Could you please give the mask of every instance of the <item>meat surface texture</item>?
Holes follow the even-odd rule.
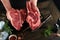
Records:
[[[40,17],[41,16],[39,10],[37,6],[34,6],[34,4],[30,2],[26,2],[27,13],[27,17],[26,20],[29,24],[31,29],[34,30],[40,27],[41,22]]]
[[[34,5],[34,4],[29,1],[27,2],[26,3],[26,9],[28,10],[23,9],[17,10],[12,8],[10,11],[8,11],[6,15],[8,19],[11,23],[14,28],[19,31],[21,29],[22,25],[26,19],[27,23],[28,22],[31,29],[34,30],[40,27],[41,24],[40,15],[41,17],[38,7]],[[26,13],[27,10],[27,15]]]
[[[23,22],[24,24],[26,13],[24,12],[27,12],[23,9],[19,10],[11,9],[11,10],[6,13],[8,14],[6,14],[9,21],[10,21],[12,25],[16,30],[20,30],[22,26]]]

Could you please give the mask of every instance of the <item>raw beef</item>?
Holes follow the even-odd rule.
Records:
[[[16,30],[20,30],[22,26],[22,24],[23,24],[25,20],[29,23],[31,29],[34,30],[37,28],[39,28],[41,23],[40,16],[41,16],[39,10],[34,4],[29,1],[30,2],[26,2],[27,14],[26,16],[26,10],[24,9],[16,10],[12,8],[10,11],[8,11],[6,15],[7,15],[7,17],[10,21],[12,25]]]
[[[22,25],[24,22],[26,14],[25,12],[27,12],[23,9],[19,10],[11,9],[12,10],[8,11],[6,15],[7,15],[7,17],[10,21],[12,25],[16,30],[20,30],[22,26]]]
[[[30,2],[26,2],[27,14],[27,19],[26,20],[29,24],[31,29],[34,30],[37,28],[39,28],[41,23],[40,16],[41,16],[39,10],[35,5],[34,7],[34,4]]]

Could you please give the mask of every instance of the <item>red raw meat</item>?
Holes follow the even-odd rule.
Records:
[[[39,10],[35,5],[34,7],[34,4],[30,2],[26,2],[27,14],[27,19],[26,20],[29,24],[31,29],[34,30],[37,28],[39,28],[41,23],[40,16],[41,16]]]
[[[20,30],[22,26],[22,25],[24,22],[26,14],[25,12],[27,12],[23,9],[19,10],[11,9],[12,10],[8,11],[6,15],[7,15],[7,17],[10,21],[12,25],[16,30]]]

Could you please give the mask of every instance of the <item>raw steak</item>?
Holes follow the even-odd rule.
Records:
[[[7,11],[7,15],[6,13],[8,19],[9,19],[12,25],[16,30],[20,30],[22,26],[23,22],[24,23],[26,12],[25,14],[26,11],[22,9],[20,10],[11,9],[8,13]]]
[[[41,17],[39,10],[35,5],[34,7],[34,4],[28,1],[29,2],[26,2],[27,14],[27,19],[26,20],[29,24],[31,29],[34,30],[36,30],[34,29],[41,27],[39,25],[41,24],[40,15]]]

